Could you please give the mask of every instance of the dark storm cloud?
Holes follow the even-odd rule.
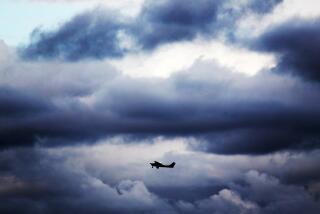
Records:
[[[218,9],[222,6],[222,2],[219,0],[201,0],[196,2],[192,1],[174,0],[176,1],[163,0],[165,1],[147,1],[139,17],[135,31],[138,34],[137,39],[139,44],[141,44],[144,49],[152,49],[161,44],[184,40],[190,40],[194,38],[199,34],[209,34],[214,32],[214,24],[217,20]]]
[[[151,50],[162,44],[183,41],[189,41],[200,35],[204,37],[211,38],[216,36],[223,31],[228,31],[231,35],[235,24],[243,15],[251,13],[263,14],[268,12],[281,1],[272,0],[266,1],[260,1],[254,0],[244,3],[237,3],[240,5],[232,5],[229,1],[213,0],[186,1],[180,0],[171,1],[167,0],[159,1],[146,1],[137,17],[131,20],[118,16],[114,13],[97,9],[92,11],[86,12],[76,16],[69,21],[62,25],[56,30],[48,31],[37,29],[31,34],[31,41],[27,46],[19,48],[21,57],[27,60],[48,59],[57,59],[69,61],[77,61],[83,59],[97,59],[121,57],[129,51],[144,50]],[[121,43],[126,39],[122,36],[132,39],[135,42],[134,47],[123,47]]]
[[[300,150],[317,148],[319,144],[320,117],[319,104],[319,85],[305,83],[297,79],[285,77],[275,74],[266,72],[250,77],[221,68],[212,62],[198,62],[187,71],[179,72],[167,79],[155,79],[132,78],[121,75],[115,76],[89,96],[94,98],[90,105],[82,101],[87,96],[81,97],[68,95],[61,98],[56,95],[40,96],[36,99],[25,96],[23,103],[33,103],[31,109],[37,109],[35,116],[28,105],[19,106],[20,98],[16,101],[9,100],[1,103],[4,109],[12,103],[16,105],[20,112],[26,112],[23,117],[6,115],[0,128],[1,147],[28,146],[36,144],[51,145],[62,145],[70,143],[92,142],[107,137],[122,134],[135,138],[145,138],[158,136],[171,137],[179,136],[192,137],[204,141],[207,151],[225,154],[260,154],[289,149]],[[33,92],[32,86],[28,86],[28,91]],[[13,95],[10,99],[17,99]],[[44,108],[47,104],[51,108]],[[40,108],[46,109],[43,113]]]
[[[318,81],[320,80],[320,63],[318,59],[320,52],[320,23],[319,19],[312,19],[306,20],[298,19],[294,19],[273,27],[264,32],[258,40],[255,45],[258,50],[274,53],[278,55],[279,64],[275,71],[282,73],[289,73],[300,76],[306,79]]]
[[[51,104],[43,100],[39,99],[35,96],[22,91],[18,90],[8,87],[2,87],[4,86],[0,87],[0,117],[3,118],[18,117],[22,117],[26,115],[30,115],[39,113],[47,111],[49,111],[51,107]]]
[[[96,10],[78,15],[68,22],[64,23],[57,31],[49,31],[47,32],[40,29],[35,29],[31,35],[32,41],[28,46],[21,48],[20,53],[23,58],[31,60],[44,59],[53,59],[51,58],[63,59],[69,61],[76,61],[85,58],[90,58],[101,59],[107,57],[113,58],[122,56],[125,51],[119,44],[117,37],[119,29],[123,28],[122,24],[118,21],[114,14],[107,14],[107,12],[96,9]]]
[[[248,153],[255,154],[261,154],[289,149],[298,150],[303,150],[307,148],[312,149],[318,147],[319,139],[318,131],[319,127],[319,123],[313,124],[308,127],[304,127],[304,123],[311,123],[307,120],[301,121],[302,125],[294,125],[297,119],[297,115],[292,115],[290,119],[286,119],[280,116],[278,121],[274,121],[273,127],[269,125],[262,125],[264,128],[250,128],[224,132],[208,135],[204,139],[210,142],[207,149],[215,153],[226,154],[244,154]],[[247,123],[249,121],[243,121],[243,124]],[[286,114],[284,111],[282,114]],[[278,123],[284,123],[279,125]],[[256,126],[259,127],[258,123]]]
[[[15,133],[10,132],[11,128],[15,127],[19,124],[21,125],[27,121],[31,122],[40,115],[49,113],[53,111],[53,106],[50,101],[39,98],[37,96],[18,90],[10,88],[5,87],[1,87],[0,98],[0,133],[2,141],[3,142],[2,146],[10,145],[10,142],[14,141],[17,145],[24,144],[27,142],[32,142],[33,138],[28,132],[30,131],[28,127],[23,127],[19,132]]]
[[[140,174],[142,180],[131,180],[118,178],[114,185],[107,179],[103,178],[103,169],[116,178],[121,172],[110,169],[108,165],[99,165],[91,159],[93,151],[80,153],[77,160],[77,147],[70,150],[20,149],[1,151],[0,166],[5,162],[6,170],[0,169],[0,213],[68,213],[72,212],[83,213],[93,212],[98,213],[280,213],[317,213],[320,204],[308,192],[303,186],[285,183],[281,181],[281,177],[274,176],[271,167],[269,174],[253,170],[246,170],[237,165],[240,161],[236,158],[230,162],[228,168],[228,158],[224,159],[221,165],[212,163],[198,171],[188,165],[180,167],[185,167],[193,172],[186,175],[184,170],[167,173],[159,173],[147,167],[143,168],[149,177],[143,177],[144,173]],[[210,183],[202,183],[209,188],[216,182],[220,182],[225,186],[219,190],[214,190],[206,197],[201,196],[202,189],[196,188],[197,183],[203,181],[203,177],[197,174],[205,175],[209,169],[217,171],[217,167],[222,167],[220,172],[223,176]],[[180,196],[169,199],[154,192],[149,187],[152,183],[151,178],[155,176],[159,180],[154,183],[162,192],[170,192],[171,188],[178,187],[181,182],[190,187],[195,187],[188,200]],[[279,154],[285,161],[281,165],[284,169],[291,160],[296,160],[297,166],[302,166],[301,162],[310,163],[310,159],[316,162],[319,152],[316,156],[305,154],[300,158],[285,159],[285,154]],[[180,155],[184,160],[192,162],[196,161],[200,169],[202,164],[206,164],[209,159],[198,154],[196,159],[192,159],[189,155]],[[172,173],[179,178],[179,182],[173,182],[174,186],[164,186],[164,182]],[[93,161],[95,170],[101,173],[91,174],[87,168],[86,161]],[[126,176],[134,176],[128,164],[124,169]],[[187,178],[191,176],[196,180],[190,182]],[[226,173],[234,168],[236,173]],[[275,166],[272,162],[268,166]],[[238,182],[240,177],[243,182]],[[250,157],[254,160],[258,157]],[[265,170],[261,166],[259,170]],[[258,158],[257,163],[261,162]]]

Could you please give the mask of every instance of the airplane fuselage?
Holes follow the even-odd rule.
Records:
[[[160,167],[165,168],[174,168],[175,164],[175,162],[174,162],[169,165],[165,165],[161,163],[155,161],[154,163],[150,163],[150,165],[153,167],[151,168],[156,167],[158,170]]]

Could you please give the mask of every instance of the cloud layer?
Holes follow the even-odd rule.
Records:
[[[276,0],[272,0],[264,2],[253,0],[243,2],[236,6],[232,4],[232,1],[208,0],[201,0],[196,2],[190,1],[175,0],[175,1],[162,0],[157,2],[151,1],[145,1],[139,14],[134,18],[128,18],[122,17],[108,10],[95,9],[76,16],[69,21],[61,25],[58,29],[50,31],[46,31],[39,29],[35,29],[31,36],[31,40],[29,44],[20,48],[20,53],[21,57],[27,60],[56,59],[71,61],[77,61],[83,59],[97,59],[121,57],[128,52],[133,52],[137,50],[152,50],[163,44],[182,41],[188,41],[192,40],[198,36],[211,38],[223,33],[232,35],[232,29],[239,18],[250,13],[262,14],[268,12],[282,1]],[[122,45],[127,43],[128,47]]]
[[[108,144],[101,144],[96,147],[87,147],[60,149],[29,149],[9,150],[1,152],[0,167],[1,167],[0,180],[1,185],[0,192],[1,203],[0,208],[1,213],[56,213],[69,213],[75,211],[81,213],[93,212],[98,213],[112,212],[117,213],[139,213],[143,212],[154,213],[272,213],[276,212],[293,213],[317,213],[320,205],[312,193],[319,193],[314,181],[309,183],[305,189],[300,183],[288,183],[285,179],[285,175],[295,177],[302,175],[305,173],[292,171],[288,174],[281,169],[290,167],[292,160],[298,168],[305,164],[316,163],[319,159],[319,152],[312,153],[307,156],[282,153],[276,155],[256,157],[242,156],[235,157],[221,156],[209,156],[203,153],[196,153],[185,150],[179,150],[183,153],[173,153],[165,148],[168,144],[172,148],[175,142],[167,144],[160,141],[153,145],[149,143],[139,143],[134,146],[123,144],[116,139]],[[151,169],[147,164],[145,159],[151,158],[147,150],[160,149],[160,158],[166,160],[174,159],[186,164],[180,164],[175,171],[160,171]],[[185,193],[192,188],[193,198],[181,198],[178,193]],[[111,155],[115,150],[121,155],[128,155],[126,159],[115,159]],[[173,173],[179,183],[171,179]],[[145,153],[147,157],[139,156],[140,152]],[[274,163],[280,164],[279,169],[274,167]],[[203,188],[209,190],[205,193],[201,193]],[[132,151],[138,153],[131,158]],[[248,166],[249,162],[254,162],[254,165]],[[192,170],[191,174],[185,172]],[[252,167],[256,170],[247,169]],[[213,185],[217,186],[214,191]],[[283,173],[278,174],[277,170]],[[312,174],[316,175],[317,170]],[[135,179],[125,179],[130,177]]]
[[[120,134],[135,138],[151,138],[159,136],[172,137],[180,136],[194,138],[204,143],[207,151],[215,153],[230,154],[261,154],[288,149],[293,150],[305,150],[317,148],[319,136],[320,125],[318,119],[320,113],[318,109],[319,85],[304,82],[298,79],[267,72],[263,72],[251,77],[230,71],[217,65],[214,61],[204,61],[200,60],[187,70],[179,72],[166,79],[155,78],[149,79],[128,77],[114,71],[111,67],[107,71],[105,67],[90,67],[86,71],[80,63],[78,71],[72,71],[78,65],[66,66],[52,63],[35,66],[23,63],[11,66],[11,74],[2,80],[4,85],[1,95],[1,111],[3,124],[0,128],[0,135],[3,140],[1,147],[28,146],[37,144],[46,145],[60,145],[87,142],[94,142],[102,138],[114,136]],[[73,85],[68,81],[61,81],[59,75],[47,80],[46,84],[42,85],[41,78],[47,75],[51,75],[51,70],[43,73],[42,68],[51,66],[53,76],[56,69],[63,69],[62,78],[69,72],[77,72],[77,80],[84,80],[90,71],[92,75],[101,75],[100,79],[94,78],[81,84]],[[30,70],[31,79],[24,78],[23,82],[11,81],[20,71],[21,67]],[[60,83],[59,90],[54,92],[47,86],[55,85],[56,81]]]

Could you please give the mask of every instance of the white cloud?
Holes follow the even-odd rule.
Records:
[[[189,42],[183,42],[164,45],[152,52],[140,53],[130,53],[122,59],[110,60],[111,64],[124,72],[124,73],[134,77],[167,77],[174,72],[186,69],[192,65],[196,60],[203,59],[213,59],[225,67],[237,72],[240,72],[252,75],[263,69],[271,68],[275,66],[275,60],[273,56],[254,52],[243,48],[229,45],[217,40],[211,41],[205,41],[201,39]]]
[[[284,22],[293,18],[303,18],[310,19],[319,17],[320,13],[320,2],[317,0],[284,0],[283,2],[276,6],[272,12],[265,15],[261,17],[262,16],[256,14],[252,14],[240,20],[238,24],[237,34],[244,38],[252,37],[257,36],[266,30],[271,26],[280,23]]]

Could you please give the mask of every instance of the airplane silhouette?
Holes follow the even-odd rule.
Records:
[[[153,169],[153,167],[156,167],[158,170],[160,167],[167,168],[174,168],[175,164],[175,162],[173,162],[169,165],[165,165],[159,162],[155,161],[153,162],[155,163],[150,163]]]

